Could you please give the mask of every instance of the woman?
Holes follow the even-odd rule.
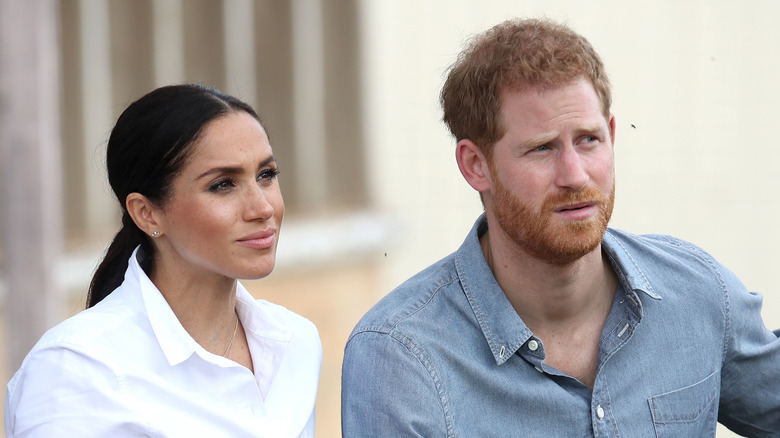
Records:
[[[5,423],[7,437],[50,436],[107,437],[142,436],[309,437],[314,433],[314,405],[322,352],[317,330],[309,321],[277,305],[254,299],[236,279],[263,278],[272,271],[284,207],[277,179],[278,169],[265,131],[252,107],[218,91],[193,84],[158,88],[130,105],[119,118],[107,144],[108,180],[122,208],[122,226],[90,283],[87,309],[48,331],[31,351],[7,387]]]

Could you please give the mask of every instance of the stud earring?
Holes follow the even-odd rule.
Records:
[[[162,234],[158,231],[153,231],[155,232],[152,232],[151,236],[154,237],[158,237]]]

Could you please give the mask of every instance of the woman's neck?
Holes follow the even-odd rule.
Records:
[[[236,309],[236,293],[237,281],[211,272],[194,272],[189,269],[182,269],[163,260],[156,260],[149,277],[163,296],[186,331],[205,349],[215,354],[223,355],[236,329],[237,320]]]

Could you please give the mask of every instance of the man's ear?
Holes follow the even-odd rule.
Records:
[[[615,135],[616,123],[614,114],[610,114],[610,116],[608,124],[610,135],[610,137],[613,149],[614,149],[615,139]]]
[[[157,237],[165,231],[160,229],[160,225],[157,220],[157,216],[158,208],[145,196],[136,192],[132,192],[126,198],[126,208],[129,214],[136,225],[140,229],[148,235]]]
[[[467,139],[460,140],[456,147],[456,159],[461,173],[470,186],[475,190],[479,192],[487,191],[491,189],[491,183],[487,159],[481,150],[481,148],[472,141]]]

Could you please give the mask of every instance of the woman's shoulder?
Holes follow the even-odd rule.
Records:
[[[116,297],[109,297],[96,306],[79,312],[46,331],[26,356],[20,368],[9,385],[9,390],[14,386],[14,382],[26,375],[29,378],[40,379],[46,376],[57,375],[62,376],[72,373],[86,373],[96,378],[96,374],[101,374],[101,370],[111,373],[111,352],[120,349],[125,344],[119,335],[134,331],[128,328],[128,321],[133,318],[130,309],[111,303],[118,301]]]
[[[144,317],[139,310],[133,306],[127,305],[125,298],[119,289],[95,306],[81,311],[59,323],[44,333],[31,351],[30,356],[41,350],[57,348],[72,350],[90,356],[94,356],[103,352],[116,350],[118,345],[127,345],[122,339],[135,336],[139,330],[143,331],[148,324],[148,318]]]
[[[107,306],[97,306],[78,313],[47,331],[30,351],[7,385],[5,422],[7,430],[20,430],[32,428],[40,435],[54,436],[67,430],[69,436],[85,436],[86,432],[94,433],[111,422],[109,417],[127,413],[119,395],[122,391],[121,375],[130,347],[124,337],[136,333],[131,324],[132,316],[127,310],[112,309]],[[58,434],[51,434],[53,428],[58,430]],[[124,421],[126,425],[130,423],[125,415]]]

